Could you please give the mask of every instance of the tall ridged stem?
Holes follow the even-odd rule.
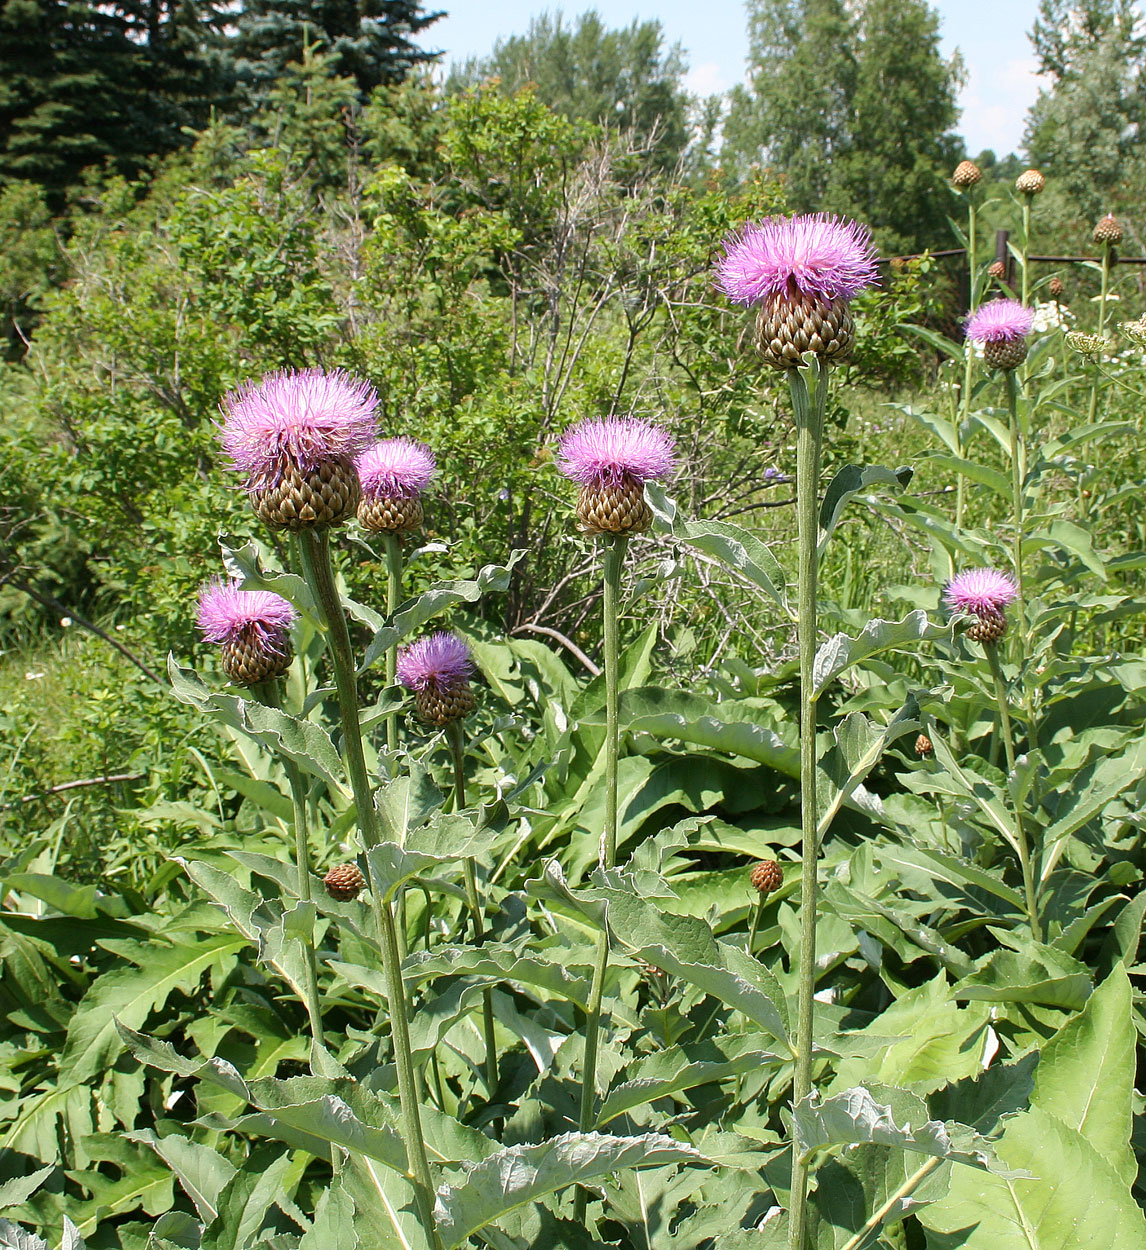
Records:
[[[1013,803],[1016,841],[1023,876],[1026,907],[1032,935],[1037,943],[1042,941],[1042,931],[1038,911],[1036,880],[1022,813],[1022,804],[1016,799]],[[1009,776],[1015,776],[1016,760],[1013,731],[1009,710],[1008,697],[997,644],[988,642],[983,646],[993,677],[1003,742]]]
[[[1106,319],[1111,263],[1111,248],[1109,243],[1103,242],[1103,248],[1100,295],[1097,335],[1103,338]],[[1102,373],[1099,360],[1095,359],[1092,365],[1092,381],[1088,409],[1088,419],[1091,423],[1096,420]]]
[[[282,757],[292,800],[292,824],[298,897],[303,904],[312,902],[307,810],[307,793],[300,768],[292,759]],[[335,1075],[326,1050],[317,973],[317,965],[312,932],[304,942],[303,995],[312,1037],[311,1056],[311,1071],[316,1075]],[[279,682],[273,680],[260,688],[263,700],[268,706],[281,708]]]
[[[486,1052],[485,1067],[487,1088],[491,1101],[499,1081],[492,997],[492,990],[487,987],[483,992],[483,1028]],[[475,860],[471,857],[462,860],[467,901],[471,916],[475,945],[484,945],[485,937],[483,912],[477,882]],[[466,805],[463,729],[460,721],[454,721],[445,728],[454,764],[456,809],[461,811]]]
[[[396,533],[385,533],[384,539],[387,567],[387,616],[392,619],[401,600],[401,587],[403,567],[401,540]],[[393,687],[396,682],[397,644],[387,649],[385,656],[385,673],[387,688]],[[397,713],[391,713],[386,720],[387,749],[392,753],[397,750],[398,740]]]
[[[806,372],[814,378],[815,394],[810,395],[805,370],[790,370],[789,381],[797,432],[797,503],[799,559],[798,584],[798,632],[800,676],[801,880],[799,982],[793,1100],[795,1106],[812,1091],[818,852],[816,784],[816,700],[813,685],[816,636],[818,548],[818,495],[823,421],[827,395],[827,369],[819,360]],[[789,1243],[792,1250],[806,1250],[808,1161],[798,1152],[793,1131]]]
[[[1032,199],[1031,195],[1025,195],[1022,210],[1023,231],[1021,261],[1022,270],[1021,279],[1021,301],[1024,306],[1028,306],[1030,301],[1029,261],[1031,230]]]
[[[382,843],[363,750],[355,662],[343,607],[337,591],[326,532],[305,529],[298,538],[305,579],[322,613],[328,632],[328,643],[335,677],[343,736],[343,755],[357,811],[358,824],[367,852]],[[421,1222],[435,1249],[441,1246],[433,1216],[434,1185],[423,1138],[397,932],[392,908],[382,900],[382,892],[371,883],[372,906],[379,933],[403,1127],[403,1138]]]
[[[606,794],[604,827],[599,849],[599,866],[603,871],[612,868],[615,863],[618,832],[619,675],[618,608],[621,575],[628,538],[623,535],[606,535],[601,538],[604,547],[603,596],[604,667],[606,691]],[[603,930],[598,938],[595,964],[588,1009],[579,1126],[582,1132],[590,1131],[595,1121],[596,1075],[603,993],[608,964],[608,934]],[[583,1221],[588,1192],[578,1188],[575,1200],[575,1218]]]
[[[1026,602],[1026,585],[1023,566],[1024,516],[1024,492],[1026,484],[1026,447],[1018,412],[1019,386],[1016,370],[1007,370],[1005,377],[1009,422],[1013,525],[1013,560],[1018,591],[1016,605],[1017,635],[1020,654],[1025,655],[1027,651],[1028,621]],[[1027,701],[1027,733],[1032,749],[1038,748],[1038,732],[1034,709],[1034,693],[1031,689]]]
[[[974,312],[977,305],[977,206],[968,192],[968,213],[967,254],[969,270],[969,312]],[[960,408],[955,433],[959,456],[963,456],[962,431],[969,414],[974,375],[974,356],[970,344],[966,342],[964,350],[964,375],[960,398]],[[956,526],[962,526],[965,504],[965,475],[961,473],[957,476]]]

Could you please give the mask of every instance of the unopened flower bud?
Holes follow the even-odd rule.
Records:
[[[1045,187],[1045,177],[1039,170],[1029,169],[1019,176],[1016,180],[1015,186],[1017,191],[1025,196],[1032,197],[1042,192]]]
[[[356,863],[348,863],[332,867],[322,880],[328,896],[338,901],[354,901],[368,883]]]
[[[968,189],[978,184],[982,178],[982,173],[978,166],[969,160],[963,160],[957,165],[952,176],[952,183],[958,189]]]
[[[931,739],[924,733],[920,733],[915,742],[915,751],[918,756],[922,758],[926,758],[932,754],[934,749]]]
[[[762,896],[778,890],[783,885],[783,869],[778,861],[770,859],[758,862],[752,869],[750,875],[751,884]]]
[[[1000,281],[1004,279],[1006,275],[1006,264],[1001,260],[994,260],[987,268],[988,275],[992,278]]]
[[[1055,276],[1050,279],[1048,286],[1049,295],[1057,301],[1062,295],[1064,291],[1064,285],[1062,281],[1059,277]]]
[[[1123,234],[1122,227],[1113,214],[1106,214],[1095,226],[1092,233],[1092,237],[1095,243],[1102,245],[1114,246],[1122,242]]]

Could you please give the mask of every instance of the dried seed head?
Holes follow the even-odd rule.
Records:
[[[932,754],[934,749],[931,739],[924,733],[920,733],[915,742],[915,751],[918,756],[922,758],[926,758]]]
[[[1123,322],[1121,328],[1124,334],[1137,346],[1141,348],[1146,348],[1146,316],[1136,320]]]
[[[1106,214],[1095,226],[1092,233],[1092,237],[1095,243],[1103,245],[1114,246],[1122,242],[1123,234],[1122,227],[1113,214]]]
[[[337,901],[354,901],[367,884],[366,880],[356,863],[347,863],[331,868],[324,877],[323,884],[329,896]]]
[[[982,178],[981,169],[969,160],[963,160],[957,166],[952,176],[952,183],[958,189],[968,189],[978,184]]]
[[[1055,276],[1050,279],[1048,286],[1048,290],[1051,297],[1056,300],[1060,298],[1064,291],[1064,285],[1062,281],[1059,277]]]
[[[1095,357],[1107,350],[1110,345],[1107,339],[1103,336],[1087,334],[1082,332],[1072,331],[1065,335],[1066,346],[1071,350],[1086,357]]]
[[[1017,191],[1025,196],[1032,197],[1042,192],[1045,187],[1045,178],[1039,170],[1029,169],[1019,176],[1016,180],[1015,186]]]
[[[750,875],[751,884],[762,896],[771,893],[780,888],[783,883],[783,870],[778,861],[769,859],[761,861],[752,868]]]

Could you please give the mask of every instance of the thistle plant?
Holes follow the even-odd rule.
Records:
[[[651,422],[631,417],[590,418],[567,430],[560,440],[557,462],[560,472],[580,486],[576,513],[585,533],[600,537],[604,550],[603,585],[604,670],[606,689],[606,793],[604,825],[598,850],[598,868],[605,872],[615,865],[618,833],[619,672],[618,599],[625,551],[630,536],[648,529],[653,515],[644,497],[644,483],[668,478],[676,466],[674,441],[664,429]],[[585,1132],[593,1125],[602,1001],[609,954],[608,933],[599,935],[588,1011],[579,1128]],[[578,1190],[577,1211],[584,1215],[585,1191]]]
[[[1001,732],[1009,776],[1015,775],[1017,756],[1005,680],[999,654],[999,645],[1007,633],[1006,608],[1020,598],[1019,586],[1009,575],[990,568],[962,570],[943,590],[943,601],[950,610],[971,617],[964,635],[982,646],[992,674]],[[1038,910],[1037,883],[1020,797],[1014,796],[1012,804],[1015,829],[1014,848],[1019,858],[1023,877],[1026,908],[1032,934],[1036,941],[1043,940]]]
[[[952,174],[952,183],[955,189],[965,195],[968,215],[966,235],[967,260],[969,277],[969,308],[972,312],[978,307],[980,291],[977,250],[977,199],[973,192],[983,178],[979,168],[969,160],[963,160]],[[962,456],[963,430],[969,413],[974,371],[974,358],[968,351],[964,356],[959,416],[955,426],[958,454]],[[957,484],[956,509],[956,524],[961,526],[965,505],[965,485],[961,475]]]
[[[800,681],[801,886],[799,991],[793,1100],[796,1106],[811,1093],[814,1015],[818,842],[816,708],[813,674],[816,644],[818,537],[817,505],[828,365],[848,358],[854,344],[854,327],[849,300],[876,281],[875,256],[867,226],[818,213],[814,215],[768,219],[729,238],[716,268],[716,284],[734,302],[758,307],[756,327],[757,348],[767,365],[787,371],[797,432],[797,499],[799,551],[798,622]],[[804,1250],[806,1237],[808,1162],[793,1142],[789,1238],[792,1250]]]
[[[1022,220],[1023,226],[1021,248],[1021,303],[1025,306],[1030,304],[1030,265],[1029,263],[1033,199],[1045,189],[1045,177],[1039,170],[1029,169],[1016,178],[1015,188],[1022,198]]]
[[[1122,227],[1113,214],[1107,214],[1095,226],[1092,232],[1092,239],[1101,249],[1101,278],[1098,323],[1095,337],[1104,342],[1111,273],[1113,262],[1113,249],[1122,241]],[[1088,419],[1092,422],[1096,421],[1100,387],[1100,372],[1097,362],[1098,353],[1094,353],[1096,357],[1092,371],[1093,375],[1088,408]]]
[[[361,454],[356,462],[362,493],[357,510],[358,519],[363,528],[382,537],[387,561],[387,612],[392,618],[401,601],[403,564],[401,540],[403,536],[421,529],[424,520],[423,495],[436,472],[435,456],[425,444],[407,436],[378,441]],[[389,647],[386,652],[385,667],[387,686],[393,686],[396,679],[396,647]],[[391,753],[397,749],[397,720],[392,714],[386,721],[387,745]]]
[[[363,746],[355,664],[349,632],[330,557],[328,529],[351,516],[362,494],[354,462],[376,438],[377,395],[369,383],[341,371],[274,372],[257,384],[249,382],[223,399],[222,440],[233,470],[241,474],[255,514],[270,526],[295,532],[304,576],[326,626],[342,726],[342,749],[364,848],[368,852],[382,842]],[[371,893],[383,967],[403,1127],[402,1134],[423,1227],[434,1241],[433,1182],[423,1137],[395,917],[391,906],[372,882]]]

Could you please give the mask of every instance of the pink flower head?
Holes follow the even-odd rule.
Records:
[[[350,461],[366,449],[377,434],[375,413],[379,400],[372,385],[339,369],[329,372],[310,368],[302,371],[278,371],[268,374],[258,383],[246,382],[223,399],[222,443],[234,469],[245,474],[249,484],[254,480],[277,482],[286,466],[296,466],[301,473],[313,472],[322,463]]]
[[[1034,319],[1034,311],[1013,299],[998,298],[983,304],[967,318],[965,325],[965,338],[977,343],[996,342],[1013,342],[1026,337],[1031,331]]]
[[[1010,575],[988,568],[966,570],[956,575],[945,588],[943,594],[944,602],[952,611],[971,614],[984,618],[999,617],[1005,608],[1017,598],[1018,586]]]
[[[367,496],[404,497],[418,497],[424,491],[436,472],[436,461],[433,453],[425,444],[408,437],[398,437],[374,443],[357,458],[356,465],[363,491]]]
[[[561,435],[558,456],[558,468],[567,477],[583,486],[619,486],[626,477],[641,483],[664,478],[672,473],[676,466],[674,439],[663,428],[649,421],[631,417],[586,418]]]
[[[273,592],[242,589],[239,582],[213,579],[201,588],[198,599],[197,624],[205,640],[217,644],[233,641],[246,637],[256,642],[262,650],[277,654],[286,654],[286,635],[298,616],[296,609],[286,600]]]
[[[428,690],[445,693],[466,685],[473,674],[474,668],[468,645],[457,633],[441,631],[417,640],[401,649],[397,658],[397,675],[402,685],[413,691]]]
[[[786,217],[771,217],[757,224],[750,223],[724,240],[724,253],[715,266],[716,286],[734,302],[749,305],[759,303],[770,297],[803,295],[828,302],[838,298],[849,299],[877,282],[876,257],[869,228],[854,221],[822,213]]]

